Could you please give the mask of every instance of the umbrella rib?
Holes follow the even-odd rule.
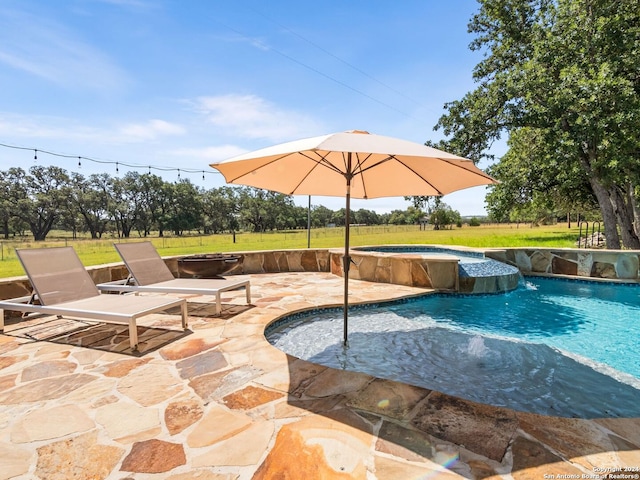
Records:
[[[413,173],[420,178],[427,184],[437,192],[439,196],[445,195],[438,188],[425,178],[408,165],[399,159],[398,159],[394,157],[397,161],[408,169]]]
[[[352,174],[353,176],[360,175],[363,193],[363,198],[368,198],[367,190],[367,186],[362,175],[367,170],[383,163],[391,159],[389,157],[374,164],[365,168],[363,168],[364,163],[370,158],[372,154],[366,154],[365,158],[361,160],[357,152],[356,155],[357,162],[355,168],[353,168]]]
[[[313,150],[313,155],[306,152],[296,152],[316,164],[311,168],[305,174],[291,191],[290,195],[308,178],[317,167],[322,166],[346,178],[359,176],[362,178],[361,183],[364,195],[362,198],[368,198],[367,191],[367,186],[364,180],[363,174],[369,170],[389,161],[395,160],[406,168],[437,192],[437,196],[445,194],[430,181],[401,159],[396,156],[391,154],[384,158],[369,165],[364,166],[373,154],[367,153],[365,157],[361,159],[360,156],[363,152],[354,152],[356,159],[355,165],[353,165],[350,172],[347,171],[347,160],[345,154],[349,152],[342,152],[344,164],[344,171],[332,164],[326,157],[332,152],[327,152],[323,155],[317,151]],[[474,173],[480,177],[487,179],[492,180],[489,175],[481,171],[475,172],[464,167],[464,166],[446,159],[437,157],[430,157],[446,163],[453,167],[463,170],[469,173]],[[254,170],[254,172],[289,156],[294,152],[290,152],[279,156],[264,164]],[[227,180],[228,183],[232,183],[249,172],[245,172],[237,177]]]
[[[365,171],[389,160],[389,157],[374,164],[365,168],[363,168],[364,163],[373,155],[371,153],[367,154],[365,158],[361,160],[359,157],[358,153],[356,153],[356,157],[357,161],[356,165],[353,169],[353,174],[361,174]]]
[[[347,176],[347,172],[341,170],[326,159],[326,157],[330,152],[323,156],[315,150],[314,152],[318,157],[311,156],[305,152],[297,152],[301,155],[315,163],[314,167],[310,169],[298,183],[292,191],[295,191],[303,182],[317,167],[321,166],[329,169],[343,176]],[[281,160],[293,154],[290,152],[277,157],[252,171],[256,171]],[[231,184],[248,173],[249,172],[245,172],[227,181]]]
[[[330,169],[339,174],[345,177],[346,173],[335,166],[326,160],[326,155],[322,157],[318,152],[314,152],[318,158],[309,155],[305,152],[297,152],[307,158],[316,164],[301,180],[296,186],[296,188],[309,176],[314,169],[320,166]],[[261,165],[254,170],[254,172],[259,170],[292,155],[292,151],[271,160],[263,165]],[[233,183],[250,172],[245,172],[227,181],[227,183]],[[295,191],[294,187],[293,191]]]
[[[306,154],[306,152],[300,152],[302,156],[303,156],[315,163],[315,166],[307,171],[307,172],[300,180],[295,186],[292,190],[292,192],[296,190],[315,169],[321,166],[328,168],[339,174],[344,176],[346,174],[341,171],[333,165],[330,162],[326,161],[326,154],[324,157],[317,152],[313,152],[320,158],[315,158],[311,156]]]
[[[297,189],[304,181],[317,167],[322,166],[331,170],[345,177],[346,178],[349,174],[353,177],[364,172],[370,168],[374,167],[391,159],[391,156],[364,169],[362,166],[371,156],[373,154],[367,154],[365,158],[361,160],[356,152],[357,161],[355,167],[352,167],[351,172],[348,172],[347,161],[345,155],[348,152],[343,152],[343,160],[345,165],[344,170],[341,170],[326,159],[329,152],[324,156],[316,151],[314,151],[318,158],[315,158],[305,152],[300,152],[301,155],[315,163],[316,165],[307,172],[293,190]],[[364,198],[367,198],[366,193],[366,187],[362,181],[365,194]]]
[[[412,168],[400,159],[394,156],[391,156],[385,160],[395,159],[406,168],[420,178],[427,184],[435,190],[440,195],[445,195],[436,186],[424,177],[417,172]],[[481,171],[481,173],[471,172],[467,169],[462,166],[447,159],[443,159],[438,157],[432,157],[452,166],[471,173],[475,173],[480,176],[490,179],[488,175]]]
[[[291,155],[291,153],[287,153],[273,159],[270,161],[251,170],[248,170],[240,173],[236,176],[227,181],[227,183],[234,183],[239,179],[246,176],[250,173],[258,171],[263,168],[281,160]]]
[[[479,172],[480,173],[472,171],[457,163],[452,162],[451,160],[438,158],[439,157],[434,157],[450,165],[459,169],[463,170],[468,173],[473,173],[484,178],[491,180],[493,180],[492,177],[487,174],[478,168]],[[473,165],[475,166],[471,160],[467,160]]]
[[[326,160],[326,155],[322,156],[317,151],[313,151],[319,158],[315,158],[311,156],[306,154],[306,152],[301,152],[301,155],[309,159],[313,162],[316,163],[316,167],[313,168],[315,169],[318,166],[322,166],[328,168],[339,174],[344,175],[345,173]],[[327,151],[327,156],[329,153]]]

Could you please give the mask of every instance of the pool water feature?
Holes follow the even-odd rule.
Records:
[[[459,249],[420,245],[396,245],[392,246],[380,246],[358,247],[352,249],[356,251],[386,254],[412,254],[419,255],[425,258],[433,258],[457,260],[459,281],[458,291],[462,293],[500,293],[516,289],[521,275],[517,267],[485,257],[483,253]]]
[[[640,351],[637,346],[640,330],[640,286],[529,277],[526,285],[506,294],[494,295],[428,295],[413,301],[396,302],[351,309],[349,346],[342,347],[342,310],[334,309],[288,317],[267,328],[267,338],[272,344],[291,355],[334,368],[361,372],[451,394],[471,400],[517,410],[556,416],[588,418],[613,417],[640,417]]]

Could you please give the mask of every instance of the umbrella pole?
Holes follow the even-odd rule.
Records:
[[[308,197],[307,228],[307,248],[310,248],[311,234],[311,195],[308,196]]]
[[[348,297],[348,289],[349,273],[351,258],[349,254],[350,213],[350,193],[347,193],[346,198],[345,231],[345,250],[343,258],[344,282],[344,303],[343,308],[344,326],[343,324],[344,332],[344,337],[343,344],[347,347],[348,325],[348,308],[349,304]]]
[[[345,175],[347,181],[346,186],[346,199],[345,222],[345,249],[343,259],[344,283],[343,327],[344,333],[343,345],[346,347],[348,344],[348,309],[349,305],[348,296],[348,289],[349,273],[351,258],[349,254],[350,234],[350,194],[351,174]],[[351,162],[351,152],[348,155],[348,169],[350,172]]]

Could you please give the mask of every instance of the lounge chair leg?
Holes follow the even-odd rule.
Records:
[[[182,326],[184,331],[188,329],[188,313],[186,300],[181,306]]]
[[[133,351],[138,349],[138,339],[136,321],[133,317],[129,322],[129,327],[130,345]]]
[[[3,333],[4,331],[4,319],[5,321],[4,314],[4,309],[0,309],[0,333]]]
[[[217,291],[219,292],[216,292],[216,315],[221,315],[222,307],[221,296],[221,292]]]
[[[251,304],[251,299],[250,286],[248,283],[245,288],[246,290],[246,298],[247,304]]]

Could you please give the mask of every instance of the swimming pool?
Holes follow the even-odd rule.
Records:
[[[510,293],[495,295],[429,295],[414,301],[384,304],[351,309],[349,347],[344,349],[341,342],[342,321],[341,310],[317,311],[287,318],[267,330],[267,339],[277,347],[294,356],[335,368],[362,372],[443,392],[483,403],[549,415],[587,418],[640,416],[640,350],[636,347],[640,332],[640,286],[563,280],[530,277],[525,285]]]

